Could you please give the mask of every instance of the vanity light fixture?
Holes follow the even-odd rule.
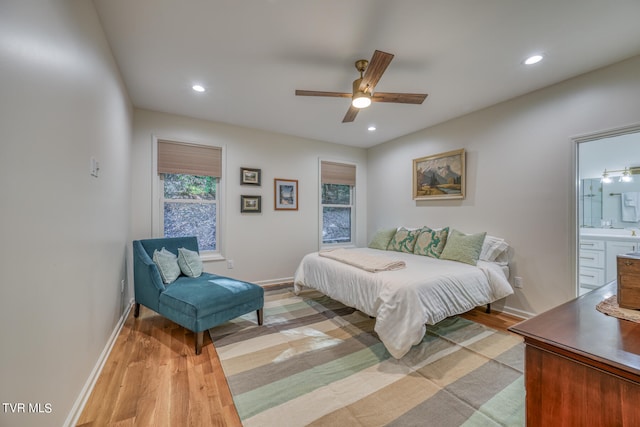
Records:
[[[604,183],[609,183],[613,182],[611,174],[613,173],[617,173],[621,172],[622,173],[619,178],[619,182],[633,182],[633,178],[632,174],[636,174],[640,173],[640,167],[625,167],[624,169],[618,170],[609,170],[605,169],[602,175],[601,182]]]
[[[619,180],[621,182],[631,182],[633,181],[633,177],[632,177],[628,167],[625,167],[625,168],[622,175]]]

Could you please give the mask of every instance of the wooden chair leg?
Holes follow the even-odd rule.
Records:
[[[200,355],[202,350],[203,342],[204,331],[201,331],[196,333],[196,337],[195,350],[196,355]]]
[[[263,325],[263,308],[257,310],[257,315],[258,325]]]
[[[491,312],[491,305],[489,302],[486,307],[485,313],[486,312],[488,314],[492,313]]]
[[[139,317],[140,309],[140,305],[139,303],[135,303],[134,312],[134,317],[137,318]]]

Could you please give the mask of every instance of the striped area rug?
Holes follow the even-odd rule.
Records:
[[[243,425],[247,427],[284,426],[524,426],[523,344],[519,337],[496,331],[460,317],[452,317],[428,328],[423,341],[400,360],[391,357],[373,331],[375,319],[312,290],[306,290],[296,297],[290,286],[266,291],[264,325],[256,326],[255,312],[210,330]]]

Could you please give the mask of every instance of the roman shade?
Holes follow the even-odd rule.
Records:
[[[158,173],[179,174],[185,174],[201,176],[208,176],[220,178],[222,170],[222,149],[218,147],[190,144],[164,140],[158,140]]]
[[[340,184],[344,185],[355,186],[356,182],[356,166],[352,164],[348,164],[326,161],[321,161],[321,184]]]

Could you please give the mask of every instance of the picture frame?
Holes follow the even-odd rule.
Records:
[[[274,210],[283,210],[298,211],[298,180],[275,178],[274,181]]]
[[[460,149],[419,158],[413,160],[413,200],[440,200],[461,199],[465,198],[466,177],[465,160],[466,154],[464,149]]]
[[[261,186],[261,169],[240,167],[240,181],[241,185],[248,185]]]
[[[245,195],[241,195],[241,213],[261,213],[261,196]]]

